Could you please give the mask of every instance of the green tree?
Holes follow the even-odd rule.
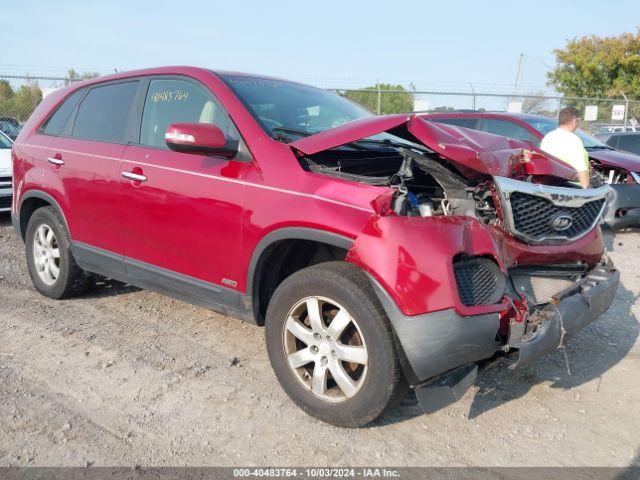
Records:
[[[0,80],[0,101],[8,100],[12,97],[14,93],[12,88],[10,84],[7,80]]]
[[[11,115],[19,121],[21,122],[27,120],[33,111],[42,100],[43,96],[40,88],[36,82],[28,82],[28,85],[22,85],[14,94],[11,99]]]
[[[343,95],[352,100],[364,106],[373,112],[378,114],[378,100],[380,104],[380,114],[405,113],[413,111],[414,102],[412,94],[400,85],[382,84],[376,84],[376,85],[357,90],[349,90],[344,92]],[[380,95],[377,94],[380,90]]]
[[[554,70],[548,73],[549,82],[560,92],[568,96],[599,97],[612,97],[624,94],[629,98],[640,98],[640,27],[635,34],[629,33],[608,37],[588,36],[569,40],[565,48],[554,50],[556,65]]]

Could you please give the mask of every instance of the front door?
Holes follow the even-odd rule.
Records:
[[[171,123],[192,122],[216,124],[231,143],[241,140],[234,125],[218,101],[206,87],[190,79],[179,77],[157,77],[149,80],[142,113],[138,143],[127,146],[122,158],[122,199],[125,207],[124,234],[126,241],[126,267],[128,274],[140,284],[172,293],[181,292],[190,301],[202,304],[227,304],[238,299],[237,280],[240,276],[237,259],[240,253],[244,187],[240,179],[248,165],[228,158],[173,152],[165,144],[165,132]]]

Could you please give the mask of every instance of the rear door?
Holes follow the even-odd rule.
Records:
[[[44,126],[44,132],[54,136],[49,143],[47,178],[43,183],[61,192],[67,207],[65,212],[76,256],[85,267],[116,276],[123,271],[124,239],[122,232],[122,206],[120,198],[120,159],[128,139],[133,106],[141,82],[134,78],[92,86],[73,95],[60,107],[59,112],[72,106],[73,110],[63,127],[53,115]]]
[[[165,142],[165,133],[169,124],[182,122],[215,124],[223,131],[229,142],[241,142],[238,131],[222,106],[209,89],[202,84],[186,77],[153,77],[147,80],[146,93],[140,104],[139,140],[127,147],[123,156],[122,172],[140,175],[145,179],[141,181],[120,178],[126,212],[123,228],[126,238],[126,270],[140,285],[148,285],[161,290],[186,291],[196,297],[216,301],[226,293],[220,286],[236,289],[239,276],[238,264],[241,242],[244,186],[240,179],[249,164],[227,158],[175,152],[168,149]],[[188,300],[198,303],[198,298]]]

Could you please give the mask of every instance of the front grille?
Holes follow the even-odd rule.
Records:
[[[541,239],[553,237],[559,234],[568,238],[577,237],[591,229],[599,216],[605,203],[605,199],[599,199],[587,202],[578,207],[568,207],[555,205],[550,201],[544,198],[519,192],[513,192],[510,197],[514,225],[517,231],[533,239]],[[559,218],[565,216],[571,219],[571,225],[564,230],[556,230],[553,226],[554,219]]]
[[[490,304],[496,303],[502,299],[505,291],[506,280],[505,276],[496,263],[489,258],[481,257],[475,257],[471,258],[462,258],[454,261],[453,266],[459,298],[464,305],[471,306]]]
[[[0,209],[4,209],[9,208],[11,207],[12,199],[12,197],[10,196],[0,196]]]
[[[9,177],[0,177],[0,189],[5,188],[10,188],[12,185],[12,177],[8,176]]]
[[[521,181],[503,177],[495,177],[495,184],[502,208],[502,227],[520,240],[533,244],[552,243],[564,243],[576,240],[591,231],[598,223],[610,192],[610,186],[586,189],[550,186]]]

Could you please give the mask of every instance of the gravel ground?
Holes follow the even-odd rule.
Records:
[[[433,415],[422,415],[413,395],[371,427],[362,429],[340,429],[320,423],[297,409],[278,386],[267,359],[262,329],[161,295],[118,284],[103,286],[83,298],[52,302],[34,291],[26,270],[23,244],[12,231],[8,215],[0,215],[0,466],[168,465],[173,466],[289,465],[488,466],[617,466],[640,465],[640,348],[638,315],[640,311],[640,233],[607,235],[607,248],[622,273],[622,285],[609,312],[574,338],[564,355],[559,351],[514,374],[504,363],[480,374],[475,386],[456,404]]]

